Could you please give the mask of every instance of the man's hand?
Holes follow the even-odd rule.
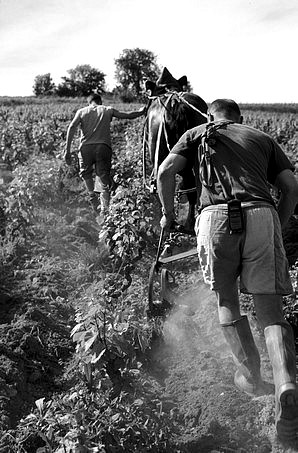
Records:
[[[140,115],[145,115],[147,111],[147,106],[145,106],[143,107],[138,111],[142,114]]]
[[[173,212],[171,213],[164,214],[166,213],[164,213],[160,221],[160,224],[161,228],[167,231],[169,231],[173,222],[175,218],[175,216]]]

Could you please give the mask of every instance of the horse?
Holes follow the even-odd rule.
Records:
[[[157,193],[156,183],[158,168],[182,135],[189,129],[201,124],[207,122],[207,104],[202,98],[195,94],[185,91],[188,83],[186,75],[176,80],[166,67],[163,71],[157,82],[147,81],[145,83],[146,90],[149,92],[149,102],[147,108],[143,144],[143,173],[144,185],[148,187],[151,193]],[[182,179],[180,189],[187,194],[189,205],[189,211],[186,225],[192,229],[194,222],[194,216],[197,199],[196,184],[196,179],[193,169],[189,166],[179,173]],[[148,152],[152,170],[149,181],[149,187],[147,183],[146,152]]]

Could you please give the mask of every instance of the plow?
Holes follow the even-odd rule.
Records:
[[[192,247],[187,250],[180,251],[182,239],[195,236],[194,231],[186,230],[184,226],[174,222],[169,233],[162,229],[160,234],[156,256],[154,261],[151,266],[149,273],[148,290],[148,317],[164,317],[175,305],[178,295],[178,284],[175,277],[174,263],[197,255],[197,251],[196,247]]]

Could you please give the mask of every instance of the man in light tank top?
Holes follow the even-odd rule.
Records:
[[[122,112],[112,107],[102,105],[102,100],[100,94],[91,94],[87,99],[89,106],[79,109],[76,113],[67,130],[66,145],[64,156],[66,163],[70,164],[71,160],[70,156],[71,145],[78,126],[81,128],[81,136],[78,156],[79,162],[80,175],[84,181],[89,195],[90,203],[97,213],[98,204],[96,194],[94,190],[93,168],[99,183],[100,197],[100,209],[99,220],[103,221],[108,213],[110,201],[110,194],[113,184],[113,180],[111,176],[111,164],[112,154],[110,125],[113,117],[121,119],[134,119],[142,116],[145,112],[145,107],[137,111],[127,112]]]

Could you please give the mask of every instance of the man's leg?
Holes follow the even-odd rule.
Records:
[[[94,191],[94,182],[93,178],[88,175],[89,176],[86,175],[82,176],[84,182],[87,190],[89,194],[92,194]]]
[[[107,145],[101,144],[97,146],[96,157],[96,163],[95,167],[96,173],[100,187],[100,194],[101,210],[100,215],[104,218],[108,215],[109,211],[110,201],[110,193],[112,184],[111,171],[111,165],[112,151]]]
[[[282,308],[282,297],[277,295],[254,295],[254,301],[256,312],[259,322],[263,328],[269,357],[272,365],[275,388],[276,412],[276,427],[279,437],[283,440],[288,440],[295,439],[298,433],[298,394],[296,386],[296,355],[294,338],[292,328],[284,318]]]
[[[238,287],[236,283],[223,287],[220,291],[216,291],[218,303],[218,308],[219,320],[222,330],[224,336],[231,349],[234,362],[237,368],[234,378],[235,385],[241,390],[250,395],[259,395],[268,393],[269,389],[262,381],[260,370],[260,358],[258,350],[255,344],[248,320],[246,316],[241,316],[239,305]]]
[[[243,391],[250,394],[257,394],[264,393],[264,387],[260,373],[260,357],[246,316],[241,316],[239,302],[237,278],[241,269],[241,258],[240,251],[242,247],[242,235],[230,235],[228,226],[227,209],[223,206],[204,210],[196,222],[195,230],[197,234],[198,254],[205,282],[215,291],[217,296],[219,321],[222,327],[223,334],[231,349],[233,358],[237,368],[234,379],[235,385]]]
[[[79,163],[80,175],[83,180],[85,184],[86,190],[87,188],[89,202],[94,210],[97,211],[98,203],[97,195],[94,191],[93,168],[95,162],[94,149],[93,145],[86,145],[81,148],[78,156],[79,158]]]
[[[217,297],[218,307],[218,312],[219,320],[220,324],[224,324],[228,323],[233,322],[241,317],[239,304],[238,287],[236,282],[228,285],[215,292]]]

